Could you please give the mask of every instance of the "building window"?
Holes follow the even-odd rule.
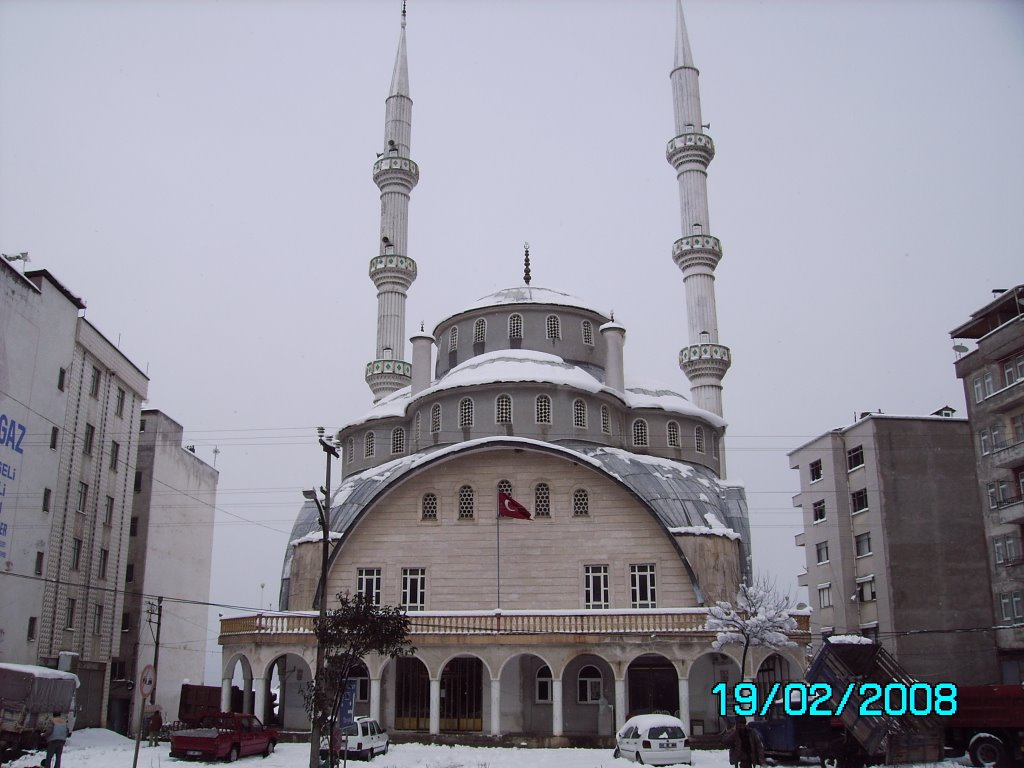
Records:
[[[434,404],[431,409],[430,420],[430,432],[437,435],[441,430],[441,404]]]
[[[478,318],[474,324],[474,333],[473,340],[475,344],[481,344],[485,342],[486,338],[486,332],[487,324],[485,318]]]
[[[853,492],[850,497],[852,514],[865,511],[868,509],[868,495],[866,489],[861,489]]]
[[[76,600],[69,598],[66,603],[65,618],[64,628],[70,630],[74,629],[76,606]]]
[[[582,323],[582,331],[583,343],[589,346],[593,346],[594,342],[593,337],[593,324],[588,320],[584,320]]]
[[[66,382],[66,368],[60,367],[59,369],[57,386],[59,391],[63,392],[65,390]]]
[[[449,332],[449,352],[457,350],[458,344],[458,326],[453,326]]]
[[[133,516],[130,520],[130,530],[129,535],[133,537],[137,536],[138,530],[138,516]]]
[[[857,581],[857,597],[860,602],[867,602],[876,600],[875,580],[873,576],[869,576]]]
[[[43,492],[42,511],[47,513],[51,511],[51,504],[52,490],[49,488],[44,488]]]
[[[422,611],[426,610],[426,568],[403,568],[402,573],[402,606],[407,612]]]
[[[437,520],[438,516],[438,500],[436,495],[432,493],[428,493],[423,496],[421,503],[421,517],[425,520]]]
[[[44,559],[44,552],[37,550],[35,560],[34,573],[39,576],[43,575]]]
[[[120,446],[118,442],[112,440],[111,444],[109,468],[112,472],[117,472],[119,467],[119,456]]]
[[[510,497],[513,495],[513,487],[510,481],[506,479],[503,479],[498,482],[497,487],[497,491],[499,494],[503,493]]]
[[[608,406],[602,404],[601,409],[601,425],[602,433],[607,434],[611,434],[610,421],[610,410]]]
[[[826,518],[826,509],[824,500],[814,501],[812,505],[812,523],[818,523],[824,521]]]
[[[1021,559],[1019,537],[1015,534],[1007,534],[993,537],[995,560],[996,564],[1009,564],[1017,562]]]
[[[131,616],[130,612],[122,612],[121,632],[129,632],[131,629]]]
[[[82,540],[78,538],[73,538],[72,543],[71,562],[70,566],[71,570],[79,570],[81,565],[81,560],[83,544]]]
[[[823,473],[822,464],[822,460],[815,460],[809,464],[810,482],[815,482],[822,479]]]
[[[554,340],[560,339],[560,318],[556,315],[548,315],[545,323],[546,331],[546,338]]]
[[[375,456],[375,432],[369,431],[364,434],[364,458],[370,458]]]
[[[573,493],[573,517],[584,517],[589,516],[589,495],[587,490],[583,489],[576,489]]]
[[[459,427],[465,429],[472,427],[474,423],[474,401],[470,398],[463,398],[459,404]]]
[[[536,423],[541,424],[552,424],[551,398],[546,395],[540,395],[536,397],[535,410]]]
[[[142,433],[146,432],[146,419],[140,419],[139,432]]]
[[[609,577],[607,565],[584,565],[584,609],[609,609]]]
[[[535,517],[550,517],[550,487],[545,483],[539,483],[535,486],[534,501],[534,511]]]
[[[847,461],[848,471],[851,471],[864,465],[864,455],[863,446],[857,446],[847,451]]]
[[[552,688],[552,680],[550,668],[546,664],[538,670],[535,681],[535,703],[551,703],[553,699]]]
[[[26,640],[29,642],[35,642],[37,635],[37,617],[33,616],[28,618],[28,624]]]
[[[602,697],[602,678],[598,669],[592,665],[587,665],[581,669],[578,678],[578,703],[596,703],[601,701]]]
[[[417,411],[415,415],[414,424],[414,450],[418,450],[420,445],[422,423],[421,412]]]
[[[512,398],[507,394],[501,394],[496,398],[495,405],[495,423],[500,424],[512,424]]]
[[[1011,416],[1011,422],[1014,444],[1024,442],[1024,413]]]
[[[655,564],[630,564],[631,607],[635,609],[652,609],[657,607],[656,592]]]
[[[134,564],[129,563],[126,565],[125,582],[128,583],[134,583]]]
[[[380,568],[359,568],[357,571],[357,592],[362,595],[367,602],[373,605],[381,605],[381,588],[382,576]]]
[[[92,369],[89,393],[93,398],[97,398],[99,393],[101,374],[99,369],[94,366]]]
[[[84,514],[86,509],[88,494],[88,486],[86,483],[79,481],[78,486],[77,506],[76,508],[77,512]]]
[[[458,519],[463,520],[473,519],[475,512],[475,496],[473,488],[467,484],[459,488],[458,497]]]
[[[83,445],[83,453],[90,456],[92,453],[95,436],[95,428],[92,424],[86,423],[84,432]]]
[[[872,547],[870,533],[865,533],[855,536],[855,556],[860,557],[872,554]]]
[[[126,393],[124,389],[120,387],[117,388],[115,403],[115,415],[119,417],[123,417],[126,397]]]
[[[632,425],[632,442],[635,447],[647,447],[649,443],[648,423],[643,419],[636,419]]]
[[[347,442],[347,454],[346,459],[347,463],[351,463],[354,459],[355,451],[354,442],[354,438],[350,437]]]
[[[703,426],[696,426],[694,434],[696,452],[701,454],[705,453],[705,438]]]
[[[829,562],[829,551],[828,542],[817,542],[816,549],[817,563],[821,564]]]
[[[681,447],[680,438],[680,433],[679,424],[674,421],[669,421],[666,426],[668,447],[679,448]]]
[[[823,585],[819,585],[817,589],[818,594],[819,608],[827,608],[832,607],[831,584],[825,584]]]
[[[509,316],[508,325],[508,335],[510,339],[522,339],[523,335],[523,319],[521,315],[517,314],[513,314]]]
[[[99,570],[99,578],[103,579],[107,579],[107,572],[109,557],[109,551],[106,549],[101,549],[100,552],[98,572]]]
[[[93,633],[97,635],[102,634],[103,620],[103,605],[97,603],[94,607],[94,612]]]
[[[587,407],[585,401],[582,399],[578,398],[573,401],[573,415],[574,427],[579,428],[587,428]]]
[[[397,427],[393,429],[391,437],[391,454],[400,454],[405,452],[405,428]]]
[[[711,437],[712,447],[712,454],[713,458],[717,459],[720,457],[719,436],[717,433],[712,433]]]
[[[1003,434],[1003,425],[1000,423],[995,423],[990,429],[992,441],[992,450],[997,451],[1006,447],[1006,443]]]
[[[51,427],[50,444],[50,449],[56,450],[58,446],[59,435],[59,431],[57,427]]]

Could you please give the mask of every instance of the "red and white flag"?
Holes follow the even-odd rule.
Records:
[[[521,504],[504,492],[498,492],[498,506],[499,516],[528,520],[532,519],[530,512]]]

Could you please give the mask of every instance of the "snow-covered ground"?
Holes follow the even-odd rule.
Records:
[[[410,744],[393,745],[386,756],[378,756],[369,765],[379,768],[608,768],[635,765],[628,760],[613,758],[610,749],[527,749],[441,746]],[[110,731],[101,729],[86,729],[74,733],[66,745],[62,763],[68,768],[122,768],[131,767],[135,745],[132,740]],[[253,768],[303,768],[308,765],[309,749],[307,744],[281,744],[273,755],[265,759],[258,756],[242,758],[237,765],[243,768],[251,764]],[[159,768],[172,765],[201,765],[170,758],[168,745],[150,747],[140,744],[138,764],[139,768]],[[729,768],[727,753],[724,749],[693,752],[693,765],[702,768]],[[10,764],[12,768],[28,768],[40,765],[44,753],[26,755]],[[958,768],[958,762],[943,763],[944,768]],[[368,765],[351,760],[350,765]]]

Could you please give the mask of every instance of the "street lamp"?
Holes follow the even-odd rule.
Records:
[[[325,438],[325,430],[322,426],[317,428],[319,442],[326,455],[325,483],[321,490],[325,499],[322,503],[315,489],[303,491],[303,497],[316,503],[322,535],[322,551],[320,581],[319,619],[322,626],[326,618],[326,584],[329,556],[330,534],[330,512],[331,458],[339,458],[339,453],[332,438]],[[310,748],[310,768],[319,768],[319,754],[321,734],[314,709],[311,725]],[[325,664],[325,655],[322,643],[317,638],[316,666],[315,679],[317,684],[322,684]]]

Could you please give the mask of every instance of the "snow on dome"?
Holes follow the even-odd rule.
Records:
[[[695,405],[681,394],[659,383],[648,381],[640,381],[628,379],[626,383],[625,401],[631,408],[654,408],[699,418],[716,427],[724,427],[728,424],[724,419]]]
[[[547,304],[571,307],[587,310],[602,316],[606,316],[577,297],[558,291],[546,288],[523,285],[504,289],[481,298],[462,311],[467,312],[498,305],[523,304]]]

